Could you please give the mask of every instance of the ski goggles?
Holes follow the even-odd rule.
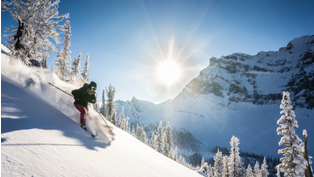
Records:
[[[91,89],[94,91],[96,91],[96,87],[92,86]]]

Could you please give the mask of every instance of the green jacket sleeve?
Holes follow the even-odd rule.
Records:
[[[91,95],[89,102],[94,104],[95,102],[96,104],[96,99],[95,95]]]

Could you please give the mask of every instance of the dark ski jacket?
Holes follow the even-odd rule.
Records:
[[[87,107],[89,101],[91,103],[96,103],[96,99],[95,94],[91,95],[89,95],[87,90],[89,86],[89,85],[85,86],[84,86],[79,89],[75,90],[74,90],[71,92],[74,97],[75,101],[74,104],[78,104],[83,106],[86,107]]]

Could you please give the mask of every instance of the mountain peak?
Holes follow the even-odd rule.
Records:
[[[286,47],[283,47],[278,50],[280,51],[284,51],[293,49],[295,50],[299,50],[306,49],[308,45],[313,46],[314,42],[314,35],[305,35],[298,38],[295,38],[288,43]]]
[[[134,95],[131,100],[131,102],[136,102],[138,100]]]
[[[186,94],[178,94],[179,97],[187,94],[191,97],[214,94],[214,95],[228,100],[228,102],[244,102],[256,104],[272,104],[280,102],[282,91],[288,91],[292,93],[292,98],[299,107],[313,108],[314,104],[310,101],[314,91],[312,86],[313,80],[314,46],[314,35],[311,36],[304,36],[294,39],[288,43],[287,47],[282,48],[278,51],[263,51],[254,56],[241,53],[236,53],[219,58],[211,57],[209,66],[201,71],[198,77],[194,78],[183,90]]]

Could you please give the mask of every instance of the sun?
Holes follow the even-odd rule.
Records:
[[[175,83],[178,82],[181,76],[181,70],[180,65],[176,62],[170,59],[169,59],[165,61],[161,63],[160,63],[157,69],[157,78],[162,82],[166,84],[168,85],[166,86],[170,86]]]

